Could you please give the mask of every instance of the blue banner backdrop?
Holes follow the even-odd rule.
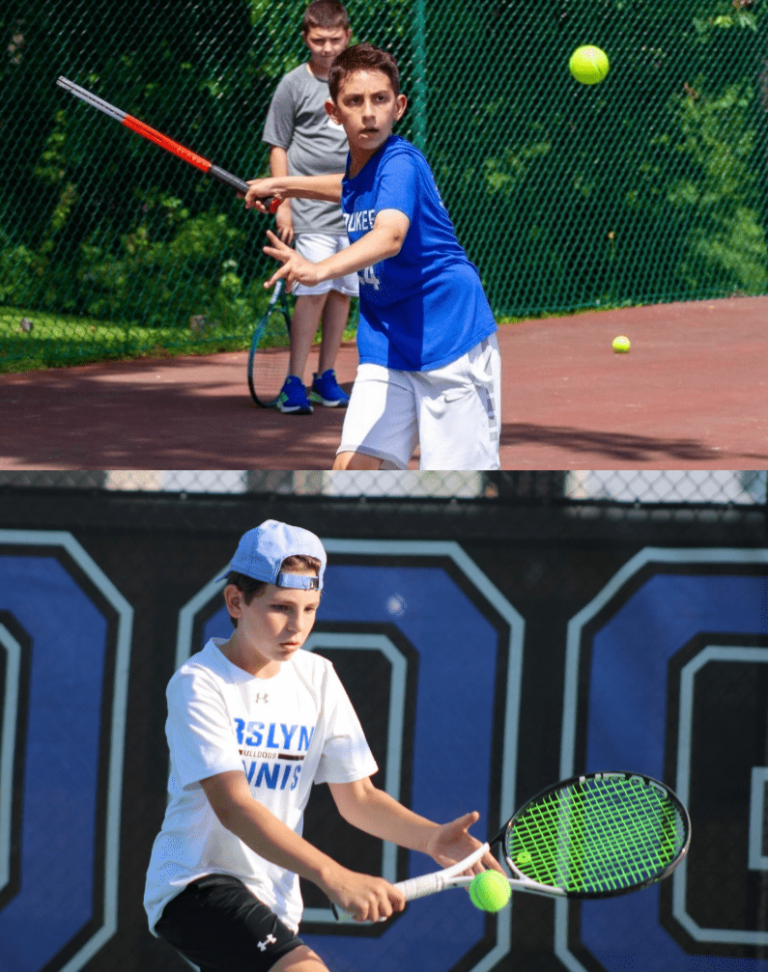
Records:
[[[23,701],[24,722],[3,723],[1,820],[10,822],[11,831],[3,841],[6,860],[16,849],[19,870],[6,865],[8,899],[0,914],[3,972],[35,972],[40,969],[79,968],[115,931],[117,918],[118,850],[131,608],[70,534],[0,531],[0,573],[0,611],[26,635],[24,648],[3,625],[0,640],[8,663],[19,649],[27,652],[28,684],[6,684],[5,700]],[[6,809],[20,787],[21,816],[16,821]],[[22,666],[5,664],[6,675]]]
[[[694,838],[686,865],[660,887],[614,900],[555,906],[521,894],[497,917],[483,917],[460,891],[422,900],[383,929],[336,925],[322,899],[311,899],[303,933],[336,972],[389,972],[399,966],[427,972],[486,972],[537,967],[575,972],[767,972],[768,938],[768,549],[626,546],[511,542],[477,544],[473,558],[456,542],[327,539],[331,560],[317,628],[307,645],[356,675],[350,687],[381,768],[376,782],[429,817],[445,821],[475,808],[483,815],[475,830],[482,837],[528,796],[532,780],[556,774],[558,716],[562,710],[559,775],[604,769],[631,769],[667,780],[690,805]],[[0,529],[0,972],[76,972],[83,967],[136,969],[130,945],[143,949],[142,969],[183,969],[184,963],[163,944],[150,939],[141,907],[141,884],[151,842],[146,807],[162,809],[167,754],[162,737],[163,687],[173,669],[213,635],[226,637],[231,629],[214,572],[190,525],[190,539],[137,533],[140,556],[157,553],[145,574],[107,532],[92,543],[110,567],[105,571],[69,532]],[[132,733],[145,732],[130,781],[123,781],[127,697],[132,646],[134,676],[150,699],[136,698]],[[371,865],[393,880],[433,869],[431,860],[377,845]],[[144,803],[129,826],[120,826],[123,789]],[[146,624],[131,646],[133,611],[118,589],[130,590]],[[527,611],[538,649],[523,655]]]
[[[765,696],[756,734],[743,734],[730,751],[727,766],[713,766],[717,753],[711,742],[693,731],[694,674],[716,660],[736,665],[756,659],[752,639],[768,634],[768,550],[659,550],[647,548],[633,558],[572,621],[569,628],[561,767],[562,774],[610,769],[631,769],[668,781],[691,810],[694,834],[688,858],[672,877],[671,915],[660,898],[668,883],[631,896],[580,905],[557,904],[556,952],[571,972],[594,969],[594,958],[606,972],[634,969],[651,972],[746,972],[768,968],[768,962],[739,947],[768,944],[766,915],[752,915],[746,907],[727,928],[701,928],[690,913],[685,879],[698,856],[697,831],[716,842],[720,856],[731,856],[743,871],[742,883],[749,882],[746,825],[751,816],[748,799],[735,816],[742,821],[743,837],[733,836],[733,798],[748,792],[753,761],[767,762]],[[694,784],[726,792],[729,805],[726,820],[716,809],[692,800]],[[709,914],[719,895],[725,912],[731,911],[724,902],[734,895],[734,885],[722,883],[706,890]],[[709,722],[726,706],[725,698],[712,693],[704,702]],[[749,702],[745,692],[737,703],[742,710]],[[708,778],[692,779],[692,767]],[[710,853],[711,844],[703,844],[701,854]],[[759,819],[759,843],[765,822]],[[762,927],[749,925],[762,916]],[[768,648],[758,660],[768,662]]]

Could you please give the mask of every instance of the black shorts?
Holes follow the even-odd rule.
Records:
[[[285,954],[304,943],[264,904],[238,879],[227,875],[215,874],[195,880],[168,903],[155,927],[155,932],[203,972],[266,972]]]

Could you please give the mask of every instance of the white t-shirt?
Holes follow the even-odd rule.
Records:
[[[253,797],[301,835],[304,812],[313,783],[349,783],[376,773],[377,767],[351,703],[330,661],[302,649],[271,679],[258,679],[230,662],[218,648],[225,639],[212,639],[174,674],[167,688],[168,712],[166,731],[172,759],[168,786],[170,798],[161,831],[154,843],[147,878],[144,902],[152,931],[167,902],[193,880],[215,872],[236,876],[290,927],[297,931],[303,909],[298,876],[261,858],[219,822],[199,781],[226,771],[245,770]]]

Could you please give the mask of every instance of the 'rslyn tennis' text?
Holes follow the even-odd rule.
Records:
[[[297,786],[304,754],[308,749],[314,733],[314,727],[252,721],[247,723],[241,719],[234,719],[238,745],[254,749],[240,748],[245,773],[251,787],[257,788],[265,786],[269,789],[293,789]]]

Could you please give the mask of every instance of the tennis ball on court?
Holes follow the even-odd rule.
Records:
[[[574,51],[569,62],[569,66],[571,73],[576,80],[584,84],[595,84],[602,81],[607,75],[610,67],[609,59],[604,51],[594,46],[581,46]]]
[[[483,911],[494,912],[501,910],[507,903],[511,895],[511,889],[508,879],[498,871],[492,870],[485,870],[474,877],[469,889],[470,899],[475,906]]]
[[[624,336],[618,336],[612,341],[613,350],[617,353],[627,353],[630,349],[630,341],[628,337]]]

